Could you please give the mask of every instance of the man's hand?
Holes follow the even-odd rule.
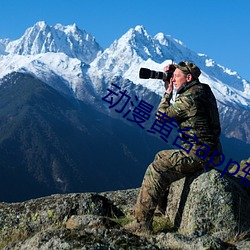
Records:
[[[170,78],[170,82],[166,81],[168,80],[162,80],[164,81],[164,85],[166,90],[166,93],[170,94],[173,90],[173,85],[172,78]],[[168,72],[170,68],[170,65],[164,67],[164,72]]]

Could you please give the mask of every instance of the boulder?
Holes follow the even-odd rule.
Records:
[[[66,228],[69,229],[78,229],[78,230],[86,228],[93,228],[106,229],[104,228],[111,229],[120,228],[120,225],[111,219],[107,217],[99,216],[95,215],[91,215],[87,214],[87,215],[72,215],[66,223]]]
[[[65,227],[66,223],[72,216],[91,215],[97,216],[96,217],[97,222],[99,217],[118,218],[125,215],[117,207],[112,204],[112,202],[103,196],[95,193],[82,193],[76,194],[55,195],[18,203],[0,203],[0,250],[2,245],[17,239],[22,240],[27,238],[34,234],[47,228],[54,229]],[[85,218],[82,223],[86,223],[90,218]],[[100,219],[101,220],[105,223],[105,220]],[[108,221],[105,225],[109,225]],[[93,224],[96,223],[93,219]]]
[[[2,249],[5,250],[74,250],[78,249],[85,250],[99,250],[104,249],[117,250],[121,250],[125,249],[132,250],[138,249],[143,250],[160,250],[155,244],[148,241],[145,237],[141,237],[136,235],[130,234],[121,230],[94,229],[70,230],[61,228],[52,230],[51,229],[43,230],[31,236],[23,241],[12,243]],[[164,250],[169,250],[169,248],[164,248]]]
[[[173,183],[170,187],[167,202],[166,215],[178,231],[180,233],[187,236],[196,235],[200,236],[206,234],[212,235],[226,241],[239,234],[248,231],[250,228],[250,219],[249,214],[250,204],[249,200],[250,198],[247,192],[235,177],[225,175],[220,179],[221,172],[217,170],[213,169],[212,170],[205,172],[204,171],[198,172],[192,177],[182,179]]]
[[[250,223],[248,214],[249,208],[249,195],[246,189],[240,184],[240,180],[232,176],[226,175],[220,179],[220,172],[214,169],[206,172],[201,171],[190,177],[184,178],[175,182],[170,186],[167,198],[166,216],[156,215],[154,222],[159,224],[163,222],[164,228],[160,231],[155,230],[155,234],[149,235],[132,234],[124,230],[122,226],[124,221],[130,219],[137,197],[139,189],[121,190],[109,192],[55,195],[18,203],[0,203],[0,249],[8,250],[17,249],[94,249],[159,249],[163,250],[174,249],[196,249],[200,250],[207,249],[249,249],[249,235]],[[173,226],[166,229],[164,222],[167,217]]]
[[[219,239],[207,234],[199,237],[188,237],[180,234],[174,233],[167,233],[165,234],[163,233],[158,236],[157,237],[158,246],[162,249],[167,248],[173,249],[192,250],[202,250],[207,249],[220,250],[224,250],[228,249],[228,246]]]

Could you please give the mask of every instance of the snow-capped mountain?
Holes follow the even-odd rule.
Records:
[[[91,34],[79,29],[75,24],[73,25],[63,26],[59,23],[52,27],[41,21],[36,23],[33,27],[28,28],[20,39],[11,42],[9,39],[0,39],[0,65],[3,70],[1,71],[0,76],[1,77],[14,71],[25,72],[31,73],[39,79],[47,83],[56,89],[65,93],[69,93],[82,100],[87,94],[90,101],[95,94],[95,92],[91,86],[91,81],[88,81],[88,77],[84,75],[89,63],[100,53],[102,52],[102,49]],[[82,89],[83,83],[85,87],[84,92]]]
[[[145,98],[153,102],[151,93],[156,94],[160,97],[164,92],[162,80],[140,79],[138,72],[141,67],[146,67],[158,71],[162,71],[164,66],[172,62],[177,63],[184,60],[191,61],[198,65],[202,72],[200,80],[210,85],[217,99],[222,119],[230,136],[250,142],[250,129],[248,119],[250,119],[250,84],[247,80],[243,79],[235,72],[216,63],[206,55],[197,53],[187,48],[184,43],[168,35],[159,32],[153,37],[149,35],[143,26],[137,26],[131,29],[119,39],[115,41],[104,52],[90,33],[81,30],[75,25],[63,26],[59,24],[50,27],[44,22],[38,22],[33,27],[28,28],[21,38],[15,41],[4,39],[0,40],[0,64],[1,68],[0,77],[15,71],[28,72],[58,90],[73,96],[88,103],[95,104],[98,108],[105,104],[101,100],[111,83],[118,80],[120,85],[127,86],[132,95],[135,91],[138,97]],[[235,135],[233,131],[236,122],[239,123],[238,114],[245,112],[238,131]]]
[[[0,39],[0,55],[4,55],[8,54],[5,52],[6,48],[6,46],[9,42],[9,39]]]
[[[85,63],[90,63],[102,49],[99,45],[95,40],[93,36],[84,31],[79,29],[75,24],[67,26],[63,26],[60,24],[56,24],[55,26],[51,27],[42,21],[37,23],[32,27],[27,29],[23,36],[18,40],[9,42],[6,47],[5,52],[12,54],[23,55],[34,55],[42,53],[53,52],[57,53],[62,52],[68,56],[73,58],[77,58]]]
[[[91,102],[91,100],[96,94],[91,82],[85,72],[89,66],[80,60],[76,58],[72,58],[61,52],[59,53],[48,52],[46,53],[41,53],[34,55],[22,55],[10,54],[6,56],[2,56],[2,59],[0,59],[0,67],[4,69],[0,74],[0,78],[14,71],[31,74],[40,80],[45,82],[57,90],[66,94],[72,95],[78,99],[83,99],[87,102]]]
[[[223,134],[227,137],[234,138],[250,143],[250,83],[231,70],[218,64],[213,60],[204,54],[199,54],[187,48],[184,43],[167,35],[159,33],[153,37],[149,35],[143,26],[137,26],[131,29],[101,54],[91,63],[88,73],[97,91],[101,96],[107,87],[103,82],[112,82],[114,76],[120,75],[137,85],[146,87],[147,91],[151,91],[161,96],[164,92],[164,88],[161,80],[144,79],[140,79],[138,75],[139,69],[142,67],[150,68],[151,70],[162,71],[165,66],[172,62],[177,63],[185,60],[193,62],[200,67],[202,73],[199,81],[209,84],[217,99],[220,114]],[[137,94],[142,97],[144,94]],[[157,104],[150,102],[154,105]]]
[[[202,55],[188,49],[182,42],[167,35],[160,33],[153,37],[149,35],[143,26],[136,26],[110,45],[104,52],[91,35],[81,30],[75,25],[63,26],[59,24],[51,27],[44,22],[38,22],[32,27],[28,28],[22,37],[15,41],[0,39],[0,156],[0,187],[5,191],[0,194],[0,200],[16,200],[42,196],[59,192],[79,192],[124,189],[140,185],[146,166],[152,159],[156,151],[173,147],[159,138],[147,133],[147,127],[143,130],[134,123],[128,122],[125,118],[102,99],[114,83],[132,97],[133,101],[144,100],[156,108],[164,91],[162,81],[153,79],[140,79],[138,74],[141,67],[147,67],[153,70],[161,71],[165,65],[186,60],[192,61],[202,69],[201,81],[209,84],[216,96],[219,108],[222,127],[223,154],[235,160],[241,160],[249,157],[250,131],[250,83],[240,77],[237,73],[217,64],[206,55]],[[155,119],[153,110],[150,118]]]
[[[240,77],[237,73],[217,64],[207,56],[203,54],[198,54],[190,50],[181,42],[169,36],[159,33],[154,37],[149,36],[143,26],[137,26],[133,29],[131,29],[117,41],[116,41],[93,61],[89,70],[89,75],[97,74],[108,79],[112,78],[113,76],[120,75],[130,80],[136,84],[140,84],[160,95],[164,92],[162,81],[139,79],[138,74],[140,67],[146,67],[158,71],[162,71],[163,67],[173,62],[177,63],[185,60],[193,62],[199,66],[202,72],[200,79],[201,81],[209,84],[212,88],[219,102],[226,104],[230,104],[234,106],[240,106],[250,110],[250,83]]]

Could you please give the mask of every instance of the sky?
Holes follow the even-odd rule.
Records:
[[[70,25],[75,23],[80,28],[92,34],[103,49],[109,47],[114,40],[118,39],[130,29],[138,25],[143,25],[147,31],[149,35],[153,36],[160,32],[173,37],[181,41],[190,49],[198,53],[206,54],[217,63],[236,72],[246,80],[250,81],[250,64],[248,60],[250,59],[250,0],[244,0],[146,0],[34,0],[0,0],[0,39],[5,38],[9,38],[13,40],[20,38],[24,33],[27,28],[32,26],[39,21],[45,21],[48,25],[52,26],[58,23],[65,25]]]

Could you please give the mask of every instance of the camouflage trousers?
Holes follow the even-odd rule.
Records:
[[[156,154],[154,161],[150,164],[146,171],[139,194],[137,200],[135,207],[134,213],[135,217],[138,221],[144,221],[148,222],[152,221],[153,216],[156,208],[158,204],[162,199],[165,195],[166,191],[172,182],[182,178],[195,172],[200,169],[204,168],[207,162],[203,160],[195,155],[188,155],[185,151],[181,150],[163,150]]]

